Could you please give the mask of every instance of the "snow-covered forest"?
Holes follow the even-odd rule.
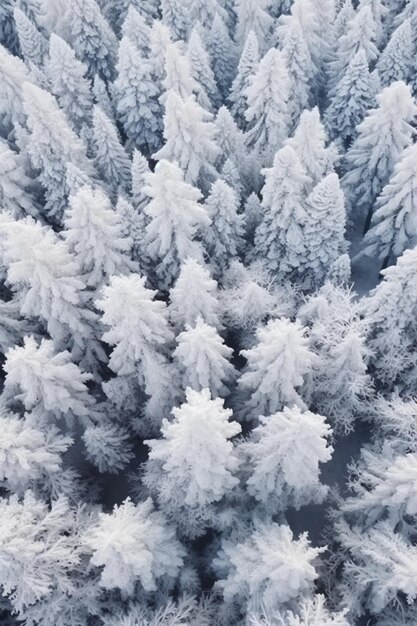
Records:
[[[0,0],[0,624],[11,626],[417,626],[417,0]]]

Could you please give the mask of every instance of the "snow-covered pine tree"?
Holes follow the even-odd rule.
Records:
[[[376,66],[382,85],[388,86],[395,81],[401,81],[412,84],[412,78],[414,58],[413,57],[414,51],[411,22],[408,19],[401,23],[391,36],[385,48],[379,58]]]
[[[226,397],[230,391],[230,384],[235,380],[235,369],[230,362],[233,352],[232,348],[226,345],[214,327],[205,323],[199,316],[194,326],[187,326],[185,331],[181,332],[177,337],[177,346],[173,354],[176,363],[180,372],[183,390],[188,387],[197,391],[204,389],[209,389],[213,397]]]
[[[383,90],[376,97],[378,106],[370,111],[362,123],[357,127],[358,136],[346,154],[345,174],[343,182],[348,191],[350,203],[352,207],[351,220],[355,220],[358,212],[367,230],[369,226],[375,201],[388,181],[393,171],[395,163],[404,149],[411,144],[414,131],[411,124],[417,115],[417,107],[412,97],[408,86],[399,80]]]
[[[212,25],[206,36],[206,46],[212,62],[212,67],[217,84],[224,99],[229,92],[235,73],[236,61],[236,52],[234,44],[229,35],[228,29],[220,14],[217,12]]]
[[[200,105],[205,109],[211,111],[218,108],[221,101],[219,92],[211,66],[211,62],[202,39],[196,26],[192,31],[189,39],[187,45],[186,57],[188,61],[192,78],[198,83],[197,100]]]
[[[235,9],[237,17],[236,33],[235,37],[240,48],[243,48],[247,40],[248,35],[252,31],[256,37],[260,45],[261,51],[265,52],[269,46],[269,41],[274,21],[268,11],[270,0],[235,0]]]
[[[169,29],[174,40],[182,39],[186,39],[188,33],[191,27],[191,14],[190,7],[182,2],[181,0],[161,0],[160,6],[162,17],[162,21]]]
[[[290,79],[286,67],[283,53],[272,47],[260,61],[258,68],[246,92],[248,107],[244,114],[249,126],[247,138],[248,145],[258,150],[264,161],[270,164],[274,155],[288,135],[290,122]]]
[[[45,57],[47,49],[47,41],[43,34],[39,31],[37,27],[20,8],[16,6],[13,13],[16,30],[18,35],[20,51],[23,58],[30,68],[32,64],[41,67]]]
[[[231,112],[241,128],[245,128],[246,124],[245,112],[247,108],[247,90],[259,65],[260,59],[258,40],[254,31],[250,30],[246,37],[245,44],[239,60],[237,72],[232,84],[228,99],[232,103]]]
[[[147,23],[144,16],[130,3],[121,29],[122,37],[128,37],[134,44],[142,57],[149,55],[150,37],[151,28]]]
[[[0,79],[2,87],[2,94],[0,100],[0,128],[1,134],[5,139],[19,125],[24,126],[26,122],[24,106],[23,105],[23,85],[28,81],[33,80],[28,69],[21,59],[12,55],[7,49],[0,45]]]
[[[24,168],[24,162],[20,153],[12,151],[5,141],[0,140],[0,205],[3,211],[11,213],[16,219],[28,215],[35,217],[39,216],[39,205],[35,198],[35,194],[36,188],[35,181],[28,177]]]
[[[307,329],[302,327],[299,321],[293,323],[286,318],[271,320],[264,326],[259,327],[256,333],[257,344],[252,348],[240,352],[247,362],[246,367],[238,381],[240,392],[243,396],[248,395],[243,412],[247,418],[252,419],[262,415],[269,415],[281,410],[286,406],[296,405],[302,409],[306,408],[301,396],[297,390],[303,385],[305,375],[310,372],[316,360],[315,355],[310,351],[308,346]]]
[[[144,481],[158,502],[161,509],[170,520],[174,521],[182,534],[191,538],[201,535],[207,526],[216,523],[216,504],[238,484],[238,479],[235,475],[239,465],[239,460],[230,439],[241,432],[241,426],[235,421],[229,421],[233,411],[223,408],[223,401],[219,398],[211,399],[209,390],[205,389],[200,392],[188,389],[186,393],[186,402],[179,407],[173,408],[173,420],[164,419],[161,430],[162,438],[144,442],[150,447],[148,462],[146,462]]]
[[[165,103],[168,93],[172,90],[183,99],[185,99],[193,94],[198,94],[199,90],[199,85],[193,77],[191,72],[191,68],[189,64],[188,59],[183,52],[182,42],[168,43],[166,50],[165,73],[163,81],[163,85],[165,93],[160,98],[161,102]]]

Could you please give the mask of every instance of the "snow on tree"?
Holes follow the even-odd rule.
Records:
[[[222,106],[218,111],[215,119],[216,131],[216,141],[221,151],[221,160],[224,160],[222,171],[227,160],[236,163],[237,156],[239,163],[239,171],[244,171],[245,152],[244,139],[244,133],[238,127],[230,111],[226,106]],[[238,193],[238,191],[235,187],[235,192]]]
[[[76,416],[82,419],[87,419],[94,403],[93,398],[89,395],[86,383],[93,377],[89,374],[83,373],[76,364],[72,362],[70,352],[56,352],[52,341],[44,339],[38,344],[33,337],[25,337],[23,346],[10,349],[6,354],[6,361],[3,368],[6,373],[5,390],[7,395],[18,392],[15,398],[21,401],[25,409],[32,412],[36,422],[43,423],[50,416],[56,419],[63,415]]]
[[[405,20],[394,32],[391,36],[385,48],[379,58],[376,66],[382,85],[387,86],[396,81],[402,81],[412,83],[413,60],[414,50],[411,24],[410,20]]]
[[[82,169],[87,175],[93,175],[93,169],[85,154],[85,147],[69,126],[66,117],[51,94],[30,83],[24,83],[24,104],[27,115],[27,123],[30,131],[28,149],[32,165],[39,172],[38,179],[45,191],[45,201],[43,213],[60,223],[67,202],[68,190],[66,182],[67,164],[71,163]]]
[[[131,186],[131,162],[119,138],[118,132],[116,127],[112,120],[108,118],[99,105],[95,105],[93,115],[93,131],[94,159],[96,167],[103,180],[111,188],[113,200],[117,197],[120,192],[128,193]]]
[[[209,56],[196,26],[192,31],[187,44],[186,57],[190,68],[192,79],[198,83],[197,96],[198,103],[205,109],[211,111],[219,106],[221,99],[212,68]]]
[[[416,315],[414,294],[417,287],[417,247],[404,252],[395,265],[382,271],[383,279],[363,303],[363,309],[369,322],[369,345],[373,353],[372,364],[375,369],[377,379],[381,380],[388,387],[398,379],[405,379],[407,373],[411,368],[411,386],[415,377],[415,364],[412,355],[415,343],[416,329],[415,319]]]
[[[330,612],[326,606],[326,599],[324,595],[320,594],[314,594],[313,596],[302,599],[295,613],[289,610],[284,612],[274,612],[273,619],[281,620],[278,623],[284,626],[350,626],[347,617],[347,609],[337,612]],[[263,626],[270,623],[270,616],[263,611],[260,617],[251,613],[249,617],[251,626]]]
[[[306,408],[301,396],[297,390],[303,386],[305,376],[310,372],[316,361],[315,355],[309,350],[308,341],[306,335],[307,329],[302,326],[299,321],[293,322],[285,318],[270,320],[265,326],[260,326],[256,332],[257,342],[253,348],[242,350],[241,354],[247,361],[246,367],[238,382],[241,393],[249,396],[243,412],[250,418],[254,418],[260,415],[269,415],[280,410],[285,406],[295,405],[302,409]]]
[[[128,37],[136,47],[142,57],[149,53],[150,37],[151,28],[147,23],[144,16],[130,3],[122,27],[122,37]]]
[[[371,227],[364,239],[365,247],[363,254],[385,260],[385,266],[391,258],[400,256],[406,249],[414,247],[417,243],[417,203],[416,199],[417,183],[417,146],[413,144],[404,150],[396,163],[389,181],[383,188],[376,202],[376,210],[372,218]]]
[[[148,185],[146,192],[151,199],[144,209],[150,220],[146,230],[147,253],[154,264],[154,271],[161,289],[166,290],[170,288],[173,282],[178,276],[181,263],[190,257],[202,262],[202,250],[200,244],[194,239],[200,230],[210,224],[210,220],[205,209],[199,202],[202,196],[200,191],[185,181],[181,169],[174,163],[162,159],[157,165],[154,172],[148,175]]]
[[[237,17],[236,35],[236,40],[242,49],[245,44],[248,36],[252,30],[260,45],[261,50],[265,51],[269,43],[270,35],[274,21],[268,11],[270,0],[235,0],[235,9]]]
[[[417,440],[416,431],[417,401],[413,398],[408,398],[402,399],[397,392],[387,397],[377,396],[372,413],[372,419],[382,439],[388,439],[391,447],[394,451],[402,455],[409,452],[416,452]]]
[[[298,270],[301,280],[312,287],[321,286],[328,276],[329,270],[346,248],[346,243],[344,237],[346,217],[345,216],[344,195],[340,187],[339,177],[335,172],[326,176],[317,184],[309,195],[304,204],[306,217],[306,221],[303,230],[303,243],[305,252],[300,261],[300,266]]]
[[[356,137],[358,125],[362,122],[368,110],[375,106],[375,95],[378,90],[379,84],[378,75],[374,72],[370,73],[364,50],[360,49],[349,63],[347,69],[334,90],[334,94],[326,111],[324,117],[327,127],[332,138],[337,138],[348,145]]]
[[[168,93],[172,90],[183,99],[199,92],[199,85],[194,79],[191,73],[191,68],[187,58],[183,53],[183,49],[180,42],[168,43],[166,50],[165,75],[163,85],[165,92],[160,99],[164,104]]]
[[[219,14],[226,23],[228,19],[228,14],[226,10],[222,5],[222,2],[217,0],[191,0],[190,5],[191,15],[193,21],[198,21],[205,30],[209,30],[213,22],[216,15]]]
[[[170,291],[169,315],[172,322],[178,330],[183,330],[188,326],[194,326],[200,317],[206,324],[221,331],[220,307],[217,292],[217,283],[211,276],[207,266],[190,257],[182,262],[177,280]]]
[[[199,316],[194,326],[187,326],[185,331],[181,332],[177,337],[177,346],[174,352],[173,356],[181,374],[182,384],[183,389],[190,388],[198,391],[209,389],[213,397],[228,396],[230,384],[235,380],[235,369],[230,362],[233,352],[232,348],[226,345],[214,327],[210,326],[203,321]]]
[[[152,75],[159,85],[163,79],[165,74],[165,68],[167,48],[171,41],[171,30],[159,20],[155,20],[152,25],[150,36],[150,56],[149,54]]]
[[[85,307],[86,296],[83,292],[85,284],[80,277],[80,267],[64,243],[53,233],[52,229],[45,227],[29,218],[17,221],[2,217],[2,245],[4,257],[7,264],[7,282],[17,294],[21,314],[25,317],[38,319],[43,322],[58,351],[69,349],[75,361],[82,360],[86,368],[92,367],[97,359],[104,362],[106,358],[97,338],[97,316]]]
[[[105,82],[97,75],[95,75],[92,87],[92,92],[94,97],[95,103],[99,105],[105,114],[111,119],[113,119],[115,111],[115,107],[113,101],[111,101],[108,89]]]
[[[22,56],[29,67],[33,64],[37,66],[42,66],[46,53],[47,47],[47,41],[45,38],[35,25],[20,8],[16,6],[13,13],[14,19],[19,40],[19,45]]]
[[[146,396],[145,417],[154,423],[160,421],[165,411],[172,407],[172,399],[176,392],[171,365],[168,360],[168,348],[173,340],[173,335],[168,325],[166,306],[164,302],[155,299],[156,292],[145,287],[145,279],[136,274],[125,276],[113,276],[109,284],[103,288],[101,299],[96,301],[97,308],[103,312],[102,323],[109,328],[103,335],[103,340],[113,347],[108,366],[119,376],[135,376]]]
[[[73,442],[71,438],[60,435],[57,429],[49,428],[47,434],[33,427],[24,420],[12,415],[5,415],[0,418],[0,425],[2,432],[2,437],[0,443],[0,480],[9,491],[22,493],[31,485],[37,481],[45,480],[48,475],[59,472],[62,468],[62,456]]]
[[[294,149],[307,173],[315,185],[319,183],[323,177],[333,172],[334,165],[337,160],[337,151],[334,145],[328,145],[327,134],[325,128],[320,119],[320,114],[318,108],[316,107],[311,110],[304,110],[292,137],[286,140],[285,144]]]
[[[377,614],[391,603],[397,600],[399,593],[404,594],[409,604],[417,597],[416,577],[415,573],[416,567],[417,548],[409,543],[401,534],[395,532],[388,522],[379,522],[367,530],[361,531],[359,527],[350,528],[347,524],[340,523],[337,529],[342,546],[348,553],[349,559],[344,558],[344,579],[341,586],[344,604],[348,606],[354,616],[358,616],[367,608],[371,614]]]
[[[19,50],[19,45],[13,13],[13,8],[14,2],[11,0],[5,0],[0,7],[0,45],[4,46],[9,49],[13,54],[17,54]]]
[[[371,396],[373,390],[372,380],[368,372],[368,366],[371,354],[367,346],[368,323],[361,316],[361,304],[355,300],[355,294],[345,286],[338,286],[327,282],[320,290],[311,296],[299,310],[298,317],[302,323],[310,325],[310,345],[318,357],[314,369],[311,373],[307,385],[310,389],[309,394],[312,398],[312,405],[329,418],[336,433],[347,434],[354,428],[354,420],[366,410],[366,402]]]
[[[54,33],[50,36],[49,47],[49,56],[45,68],[51,87],[51,91],[56,97],[60,106],[73,126],[75,131],[79,132],[83,125],[91,123],[92,100],[91,83],[86,77],[87,67],[77,59],[74,50],[62,39]]]
[[[352,211],[351,220],[355,219],[358,212],[368,229],[375,201],[390,178],[395,164],[403,150],[411,144],[414,132],[411,124],[417,115],[417,107],[411,95],[409,87],[400,80],[382,90],[376,97],[378,107],[369,111],[364,120],[357,128],[357,137],[346,154],[346,173],[343,178],[343,182],[349,194]]]
[[[155,510],[151,499],[135,504],[128,498],[119,506],[115,505],[111,514],[100,512],[97,524],[88,529],[83,538],[85,545],[92,550],[91,564],[103,568],[99,584],[106,589],[119,589],[128,595],[132,595],[138,581],[146,591],[155,591],[157,587],[157,580],[164,576],[175,580],[183,563],[185,551],[176,538],[174,529],[167,525],[162,514]]]
[[[131,170],[131,180],[132,178],[131,195],[132,203],[136,209],[143,209],[150,199],[146,192],[147,181],[147,177],[150,172],[148,161],[138,150],[134,150],[132,159]]]
[[[118,474],[134,457],[129,434],[127,430],[117,424],[109,422],[100,421],[100,423],[87,426],[82,437],[85,448],[86,458],[94,464],[102,474],[103,472]]]
[[[14,612],[24,617],[25,609],[49,596],[61,594],[72,594],[75,590],[71,575],[81,561],[82,551],[76,531],[76,518],[66,499],[61,497],[52,502],[51,506],[35,498],[31,491],[27,491],[20,502],[16,495],[1,499],[0,508],[2,523],[2,536],[0,544],[0,584],[3,589],[3,595],[9,598]]]
[[[234,77],[236,64],[236,53],[234,44],[229,35],[228,29],[220,13],[216,13],[212,26],[206,37],[207,50],[211,58],[213,71],[216,81],[221,93],[225,98],[228,93]]]
[[[358,12],[364,7],[369,7],[371,11],[372,19],[375,25],[375,43],[378,49],[382,48],[385,41],[385,22],[389,9],[385,4],[385,0],[360,0],[358,6]]]
[[[193,95],[184,99],[173,90],[168,92],[165,104],[164,129],[163,133],[165,142],[162,148],[154,154],[153,158],[160,161],[164,159],[177,163],[183,171],[187,183],[195,184],[201,179],[205,184],[216,177],[216,172],[213,164],[218,154],[219,149],[215,142],[215,127],[212,121],[213,116],[199,105]]]
[[[216,586],[222,593],[227,603],[235,599],[251,613],[262,609],[272,613],[290,601],[299,600],[311,593],[318,575],[315,567],[318,555],[323,552],[324,548],[312,548],[305,532],[295,539],[289,526],[269,521],[262,522],[256,521],[252,533],[236,544],[231,540],[224,540],[219,553],[213,564],[222,577],[216,582]]]
[[[93,78],[96,73],[107,82],[114,78],[117,47],[117,38],[101,12],[100,8],[95,0],[74,0],[66,8],[61,31],[67,41],[75,51],[79,60],[86,64],[89,78]]]
[[[175,521],[182,533],[191,537],[202,534],[207,524],[212,525],[215,521],[215,512],[213,505],[218,502],[240,482],[234,475],[240,463],[230,439],[241,432],[241,427],[237,422],[228,420],[232,415],[232,410],[223,408],[223,401],[219,398],[211,399],[209,390],[205,389],[199,392],[190,389],[186,390],[186,402],[172,411],[173,420],[164,419],[161,430],[162,438],[145,442],[150,448],[148,461],[146,462],[144,481],[169,519]]]
[[[305,201],[308,189],[311,185],[311,180],[307,175],[295,150],[289,146],[285,146],[276,153],[272,167],[264,170],[265,184],[262,190],[262,220],[255,232],[255,247],[256,253],[265,260],[267,268],[272,272],[291,276],[299,267],[305,252],[303,240],[303,227],[307,218],[305,207]]]
[[[22,155],[12,150],[5,141],[0,140],[0,203],[2,210],[10,213],[16,218],[23,217],[27,215],[31,215],[36,218],[39,214],[39,206],[34,193],[36,188],[33,180],[26,175]]]
[[[301,410],[296,406],[291,408],[285,407],[282,411],[266,417],[262,416],[259,419],[260,425],[253,430],[249,439],[239,447],[245,459],[245,472],[248,477],[246,481],[248,492],[271,513],[284,510],[291,505],[298,508],[311,502],[320,503],[326,495],[327,487],[320,483],[320,464],[328,462],[332,457],[333,448],[327,443],[332,431],[324,416]]]
[[[242,216],[238,212],[239,207],[237,198],[234,190],[221,179],[218,179],[212,186],[208,197],[205,202],[205,207],[212,224],[203,231],[202,236],[210,263],[213,269],[214,276],[221,276],[224,272],[229,262],[238,257],[243,244],[242,235]]]
[[[126,134],[131,148],[135,147],[149,154],[160,146],[160,137],[162,128],[161,119],[161,108],[158,101],[159,89],[152,76],[151,63],[142,57],[131,40],[127,37],[123,37],[119,46],[117,69],[117,77],[114,83],[115,96],[117,112]]]
[[[7,49],[0,45],[0,79],[2,87],[0,98],[0,110],[1,120],[0,129],[3,128],[2,136],[6,136],[10,132],[12,128],[19,124],[24,126],[26,121],[23,103],[23,86],[25,82],[29,81],[31,77],[28,69],[21,59],[12,55]]]
[[[109,199],[103,191],[86,186],[79,189],[75,194],[70,197],[70,205],[65,218],[63,236],[70,250],[75,256],[81,268],[83,279],[87,287],[97,289],[109,280],[114,274],[125,274],[136,267],[129,259],[130,241],[124,237],[120,217],[113,208]]]
[[[247,108],[247,98],[246,93],[249,86],[258,67],[260,59],[258,40],[254,31],[250,30],[247,35],[245,40],[245,44],[239,60],[237,72],[232,84],[228,99],[232,104],[231,111],[239,126],[244,128],[246,123],[245,116],[245,112]]]
[[[190,7],[182,2],[181,0],[161,0],[160,6],[162,17],[162,21],[169,29],[174,39],[185,39],[191,27],[191,14]]]
[[[283,57],[283,53],[272,47],[261,60],[257,70],[246,92],[248,107],[244,113],[249,126],[248,135],[248,144],[263,154],[266,161],[271,160],[276,151],[281,147],[284,140],[288,135],[290,120],[289,100],[290,90],[290,81]]]

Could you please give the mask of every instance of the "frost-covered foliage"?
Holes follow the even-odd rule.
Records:
[[[417,625],[417,0],[0,0],[0,537],[0,624],[30,626],[412,626]]]

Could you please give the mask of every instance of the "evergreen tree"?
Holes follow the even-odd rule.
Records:
[[[239,462],[230,439],[241,432],[241,427],[237,422],[228,420],[232,415],[232,410],[223,408],[223,401],[219,398],[211,399],[209,390],[205,389],[199,392],[188,389],[186,393],[186,402],[172,411],[173,420],[164,419],[161,430],[162,438],[145,442],[150,448],[148,460],[146,464],[144,481],[156,498],[161,509],[169,519],[175,521],[181,532],[189,537],[198,536],[203,533],[206,526],[215,522],[215,511],[214,504],[220,501],[239,482],[235,475]]]
[[[157,579],[163,576],[167,576],[175,580],[183,563],[185,551],[176,538],[174,529],[167,525],[161,513],[156,511],[150,498],[136,505],[128,498],[119,506],[115,505],[111,514],[100,512],[98,522],[86,531],[83,539],[92,552],[91,564],[103,568],[99,584],[106,589],[119,589],[129,595],[134,594],[135,584],[138,580],[146,591],[157,590]]]
[[[0,100],[0,132],[3,137],[7,137],[14,128],[19,125],[24,126],[26,121],[23,103],[23,84],[31,79],[30,74],[28,69],[21,59],[12,55],[7,49],[0,45],[0,79],[2,87],[2,96]]]
[[[119,138],[117,129],[113,122],[106,115],[102,110],[99,105],[95,105],[93,115],[93,131],[94,159],[97,170],[101,176],[102,180],[110,187],[113,200],[117,197],[120,192],[127,194],[131,186],[131,163],[127,154]]]
[[[180,0],[161,0],[160,5],[163,23],[168,27],[174,40],[181,39],[185,40],[191,27],[191,12],[189,6],[185,4]]]
[[[54,97],[49,93],[29,83],[25,83],[24,88],[25,108],[27,115],[27,123],[31,132],[28,139],[28,150],[32,165],[39,172],[38,179],[44,189],[46,199],[43,210],[46,215],[58,222],[60,221],[67,202],[68,190],[66,182],[67,166],[69,162],[82,168],[86,175],[93,175],[92,166],[86,157],[84,146],[69,126],[64,113],[60,110]]]
[[[13,8],[14,2],[11,0],[5,0],[0,7],[0,45],[9,49],[12,54],[18,54],[19,50],[19,43],[13,13]]]
[[[200,36],[197,28],[193,28],[187,46],[186,57],[190,67],[192,78],[198,83],[197,98],[198,103],[205,109],[211,111],[218,108],[220,101],[220,95],[212,69],[210,59],[203,42]]]
[[[144,17],[132,4],[129,4],[125,19],[122,26],[122,36],[130,39],[135,46],[142,57],[146,57],[149,52],[150,40],[150,34],[151,30]]]
[[[123,126],[131,148],[135,147],[149,154],[159,147],[162,127],[160,118],[161,110],[158,100],[159,90],[152,77],[150,63],[141,57],[134,45],[129,38],[123,37],[120,43],[117,67],[118,76],[114,84],[116,96],[116,106],[119,118]]]
[[[315,355],[309,351],[305,328],[298,322],[292,323],[287,319],[270,320],[266,326],[258,328],[256,333],[257,344],[251,349],[240,351],[247,361],[246,369],[238,381],[241,390],[249,392],[249,398],[246,404],[245,411],[251,419],[261,415],[269,415],[287,406],[294,404],[305,410],[304,402],[296,389],[303,385],[305,375],[308,374],[315,362]]]
[[[72,4],[67,7],[63,21],[62,32],[80,60],[86,64],[89,78],[93,79],[95,73],[107,81],[113,80],[115,73],[114,68],[116,60],[117,40],[113,31],[101,12],[99,6],[95,0],[73,0]]]
[[[154,172],[148,176],[149,185],[147,192],[151,199],[145,208],[145,212],[150,221],[146,229],[147,252],[154,264],[154,270],[161,289],[167,290],[178,276],[180,265],[188,256],[202,261],[202,251],[200,245],[195,241],[195,237],[202,228],[210,224],[210,220],[203,206],[197,202],[201,199],[201,193],[194,187],[185,182],[181,171],[176,164],[163,160],[158,163]]]
[[[388,7],[385,4],[384,0],[360,0],[358,6],[358,12],[364,7],[370,7],[372,18],[375,25],[375,44],[379,50],[385,42],[385,20],[389,11]]]
[[[223,97],[227,96],[235,74],[236,61],[234,44],[229,35],[227,27],[220,14],[221,13],[217,13],[212,24],[211,28],[206,37],[207,50],[211,58],[214,75],[218,86]]]
[[[255,232],[255,249],[259,255],[263,257],[269,270],[284,275],[291,275],[296,271],[305,252],[303,240],[303,227],[306,221],[305,201],[308,187],[311,186],[311,179],[307,176],[298,156],[291,146],[286,146],[276,153],[273,166],[263,172],[265,176],[265,184],[262,191],[262,207],[263,213],[262,220]]]
[[[325,113],[325,121],[332,138],[338,137],[347,145],[355,139],[357,126],[361,123],[369,109],[375,107],[375,95],[378,89],[378,78],[377,74],[369,72],[364,50],[360,49],[350,62],[343,77],[339,82],[335,90],[334,95]]]
[[[183,171],[187,183],[195,184],[200,180],[207,185],[206,183],[217,176],[213,164],[218,152],[218,148],[215,142],[215,127],[212,121],[212,115],[200,107],[193,96],[183,99],[174,90],[167,93],[166,105],[166,112],[164,118],[164,133],[165,145],[157,152],[152,157],[158,160],[167,160],[177,163]]]
[[[34,194],[36,188],[33,180],[28,177],[24,169],[22,155],[11,150],[5,141],[0,140],[0,203],[2,210],[10,212],[16,219],[27,215],[31,215],[36,218],[39,213],[39,207]]]
[[[88,288],[97,289],[107,282],[113,274],[125,274],[136,267],[129,259],[127,253],[130,248],[130,241],[123,236],[121,220],[114,210],[106,194],[99,189],[93,189],[87,186],[79,189],[75,194],[70,197],[70,205],[65,218],[65,229],[63,235],[70,250],[77,259],[82,271],[83,279]]]
[[[187,258],[181,265],[179,275],[170,292],[170,302],[169,311],[170,319],[177,329],[183,330],[188,326],[194,326],[198,319],[202,319],[209,326],[221,330],[220,307],[217,295],[217,283],[211,277],[207,267],[192,258]]]
[[[149,200],[146,190],[147,182],[147,178],[150,172],[148,161],[138,150],[134,150],[133,155],[131,169],[131,181],[132,179],[131,194],[132,202],[135,208],[142,210]]]
[[[240,127],[244,128],[246,123],[245,116],[245,112],[247,108],[247,90],[250,85],[254,75],[258,67],[260,59],[258,41],[254,31],[250,30],[246,38],[244,47],[240,57],[236,75],[233,81],[228,98],[232,105],[230,110]]]
[[[168,44],[166,49],[165,72],[165,76],[163,82],[164,90],[169,93],[171,90],[184,99],[199,92],[199,85],[194,79],[191,74],[191,68],[187,58],[183,53],[182,46],[179,42]],[[165,92],[160,99],[163,103],[166,101],[167,95]]]
[[[246,482],[249,493],[271,513],[284,510],[291,505],[298,508],[311,502],[321,503],[326,494],[327,488],[320,483],[320,464],[331,460],[333,449],[327,442],[332,432],[324,417],[307,411],[303,412],[295,406],[266,417],[259,417],[260,424],[252,431],[250,439],[239,448],[247,461],[247,471],[249,476]]]
[[[290,81],[285,64],[282,53],[275,48],[271,48],[262,59],[250,85],[246,91],[248,107],[244,115],[249,125],[248,138],[248,144],[263,154],[266,161],[270,161],[275,153],[281,146],[289,131],[290,117],[289,107]]]
[[[223,340],[214,327],[207,325],[199,316],[194,327],[189,326],[177,336],[177,346],[173,354],[181,375],[183,390],[188,387],[197,391],[204,389],[209,389],[213,397],[223,397],[229,393],[228,387],[235,377],[235,370],[230,361],[233,351],[229,346],[225,345]]]
[[[206,210],[211,222],[210,226],[206,228],[202,235],[213,272],[214,276],[221,276],[224,272],[229,262],[238,256],[243,244],[242,237],[242,217],[238,212],[238,203],[236,195],[232,188],[219,178],[212,186],[210,193],[205,203]]]
[[[36,66],[42,66],[46,54],[47,46],[47,42],[45,38],[32,21],[27,17],[25,13],[16,6],[13,13],[15,25],[19,40],[19,45],[21,53],[26,63],[30,66],[33,64]]]
[[[264,52],[268,45],[273,22],[272,18],[268,11],[270,0],[263,0],[259,1],[253,0],[235,0],[235,9],[237,17],[236,36],[236,40],[242,49],[250,32],[253,31],[260,45],[261,50]]]
[[[75,130],[78,134],[84,124],[89,124],[91,120],[92,100],[91,83],[86,77],[87,67],[77,59],[73,50],[65,41],[53,33],[49,43],[49,58],[46,64],[46,73],[50,83],[51,91],[56,97],[60,106]]]
[[[150,36],[150,62],[152,75],[159,85],[164,77],[165,73],[166,53],[168,45],[171,43],[171,30],[159,20],[155,20],[152,26]]]
[[[352,212],[352,220],[358,212],[363,221],[367,218],[366,227],[369,226],[370,219],[375,201],[388,181],[393,171],[395,163],[402,152],[411,143],[414,132],[411,124],[417,113],[417,108],[411,96],[409,87],[400,81],[389,86],[376,96],[378,106],[370,111],[365,119],[358,127],[358,135],[346,155],[346,166],[347,171],[343,179],[343,183],[348,191]]]
[[[333,145],[327,146],[327,133],[320,119],[320,114],[318,108],[316,107],[310,111],[306,109],[302,114],[292,137],[284,143],[294,149],[307,173],[315,185],[326,175],[332,173],[337,157],[337,150]]]
[[[412,84],[412,76],[414,60],[414,50],[411,24],[410,20],[405,20],[394,32],[391,36],[385,48],[379,58],[376,66],[382,85],[387,86],[396,81],[403,81]]]
[[[298,271],[303,280],[312,287],[321,286],[327,278],[329,270],[344,251],[346,245],[344,240],[345,222],[344,194],[340,187],[339,179],[337,173],[331,173],[322,179],[314,188],[308,197],[305,203],[306,222],[303,229],[303,242],[306,254],[300,260],[300,267]]]

